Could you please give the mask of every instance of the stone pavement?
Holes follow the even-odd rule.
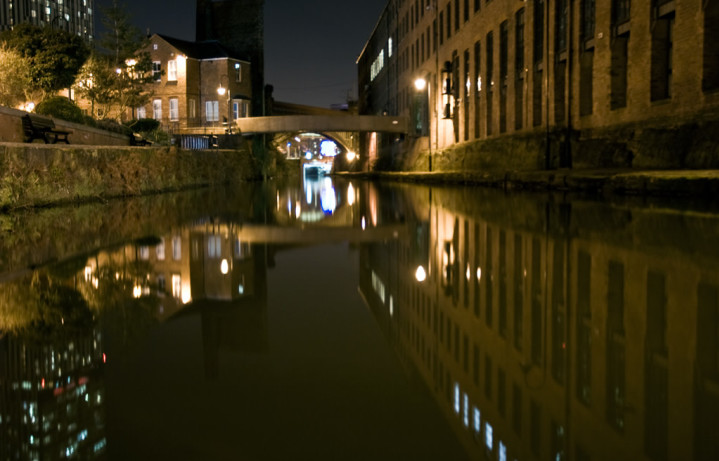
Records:
[[[586,170],[561,169],[556,170],[501,172],[464,172],[454,171],[432,172],[380,172],[338,173],[344,176],[372,178],[411,182],[474,185],[512,189],[554,191],[570,191],[612,195],[636,195],[678,197],[702,197],[706,198],[719,197],[719,170],[632,170],[600,169]]]

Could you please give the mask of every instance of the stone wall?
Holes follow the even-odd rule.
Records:
[[[248,149],[234,150],[188,151],[167,147],[95,147],[35,144],[5,143],[0,145],[0,210],[102,199],[123,196],[130,196],[195,187],[217,185],[236,181],[255,179],[257,167]]]
[[[129,145],[129,140],[128,136],[62,120],[54,119],[55,124],[58,129],[68,130],[72,132],[69,136],[69,140],[72,145],[94,145],[117,146],[125,146]],[[0,107],[0,142],[24,142],[24,137],[21,118],[27,113],[26,112],[5,107]],[[42,143],[42,140],[35,140],[34,143]]]

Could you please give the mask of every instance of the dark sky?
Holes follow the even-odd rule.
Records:
[[[326,107],[332,104],[345,102],[348,95],[356,98],[356,60],[370,35],[387,0],[265,0],[265,60],[266,82],[275,86],[275,100]],[[135,25],[144,31],[149,28],[152,33],[159,33],[187,40],[195,40],[195,0],[117,0],[126,5]],[[96,0],[99,21],[102,7],[111,4],[113,0]]]

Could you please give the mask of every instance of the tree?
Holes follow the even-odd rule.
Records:
[[[29,65],[27,61],[16,51],[3,44],[0,44],[0,105],[11,107],[15,107],[23,103],[29,99],[28,94],[26,92],[31,82]]]
[[[90,100],[94,111],[96,103],[102,108],[104,114],[115,114],[117,119],[122,119],[128,108],[133,108],[147,104],[152,96],[145,85],[152,82],[152,62],[149,54],[146,50],[148,42],[141,34],[139,30],[130,24],[126,9],[115,0],[110,8],[102,8],[102,22],[107,32],[99,40],[101,51],[95,52],[81,71],[75,87],[80,95]]]
[[[27,60],[30,72],[29,91],[40,91],[42,99],[53,94],[64,88],[68,88],[73,84],[80,69],[89,55],[89,48],[79,36],[60,30],[56,30],[49,27],[41,27],[28,24],[21,24],[0,34],[0,41],[16,51]]]

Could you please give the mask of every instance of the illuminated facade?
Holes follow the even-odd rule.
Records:
[[[379,134],[375,140],[365,137],[363,153],[377,148],[386,162],[405,169],[531,170],[570,167],[711,167],[719,162],[711,147],[719,102],[719,0],[642,0],[582,1],[450,0],[390,0],[358,60],[360,114],[408,115],[413,119],[409,138],[399,142],[395,137]],[[693,145],[686,140],[709,135],[709,145]],[[419,91],[414,83],[421,78],[428,83]],[[409,161],[400,157],[411,154]]]
[[[152,101],[146,106],[134,108],[134,118],[152,118],[157,120],[168,129],[174,132],[179,132],[186,128],[212,126],[231,126],[234,119],[251,116],[252,83],[251,64],[246,60],[235,57],[222,45],[216,41],[200,42],[191,42],[155,34],[150,39],[149,51],[153,65],[154,82],[148,85],[152,93]]]
[[[88,42],[92,42],[94,38],[94,0],[1,0],[0,5],[0,30],[7,30],[18,24],[25,23],[56,28],[78,35]]]
[[[435,398],[448,421],[473,459],[515,460],[568,459],[714,459],[719,449],[713,422],[719,403],[719,363],[716,359],[719,340],[719,273],[716,262],[719,257],[709,236],[679,245],[673,240],[652,239],[654,226],[685,226],[681,215],[658,216],[652,211],[628,212],[604,208],[598,221],[596,207],[560,205],[518,198],[513,203],[514,213],[494,208],[491,192],[479,197],[433,189],[428,208],[426,197],[415,201],[410,190],[402,201],[395,197],[391,211],[375,205],[366,190],[362,204],[366,216],[376,216],[379,226],[402,217],[414,238],[407,241],[362,246],[360,288],[379,324],[402,361],[415,370]],[[602,223],[622,221],[621,229]]]

